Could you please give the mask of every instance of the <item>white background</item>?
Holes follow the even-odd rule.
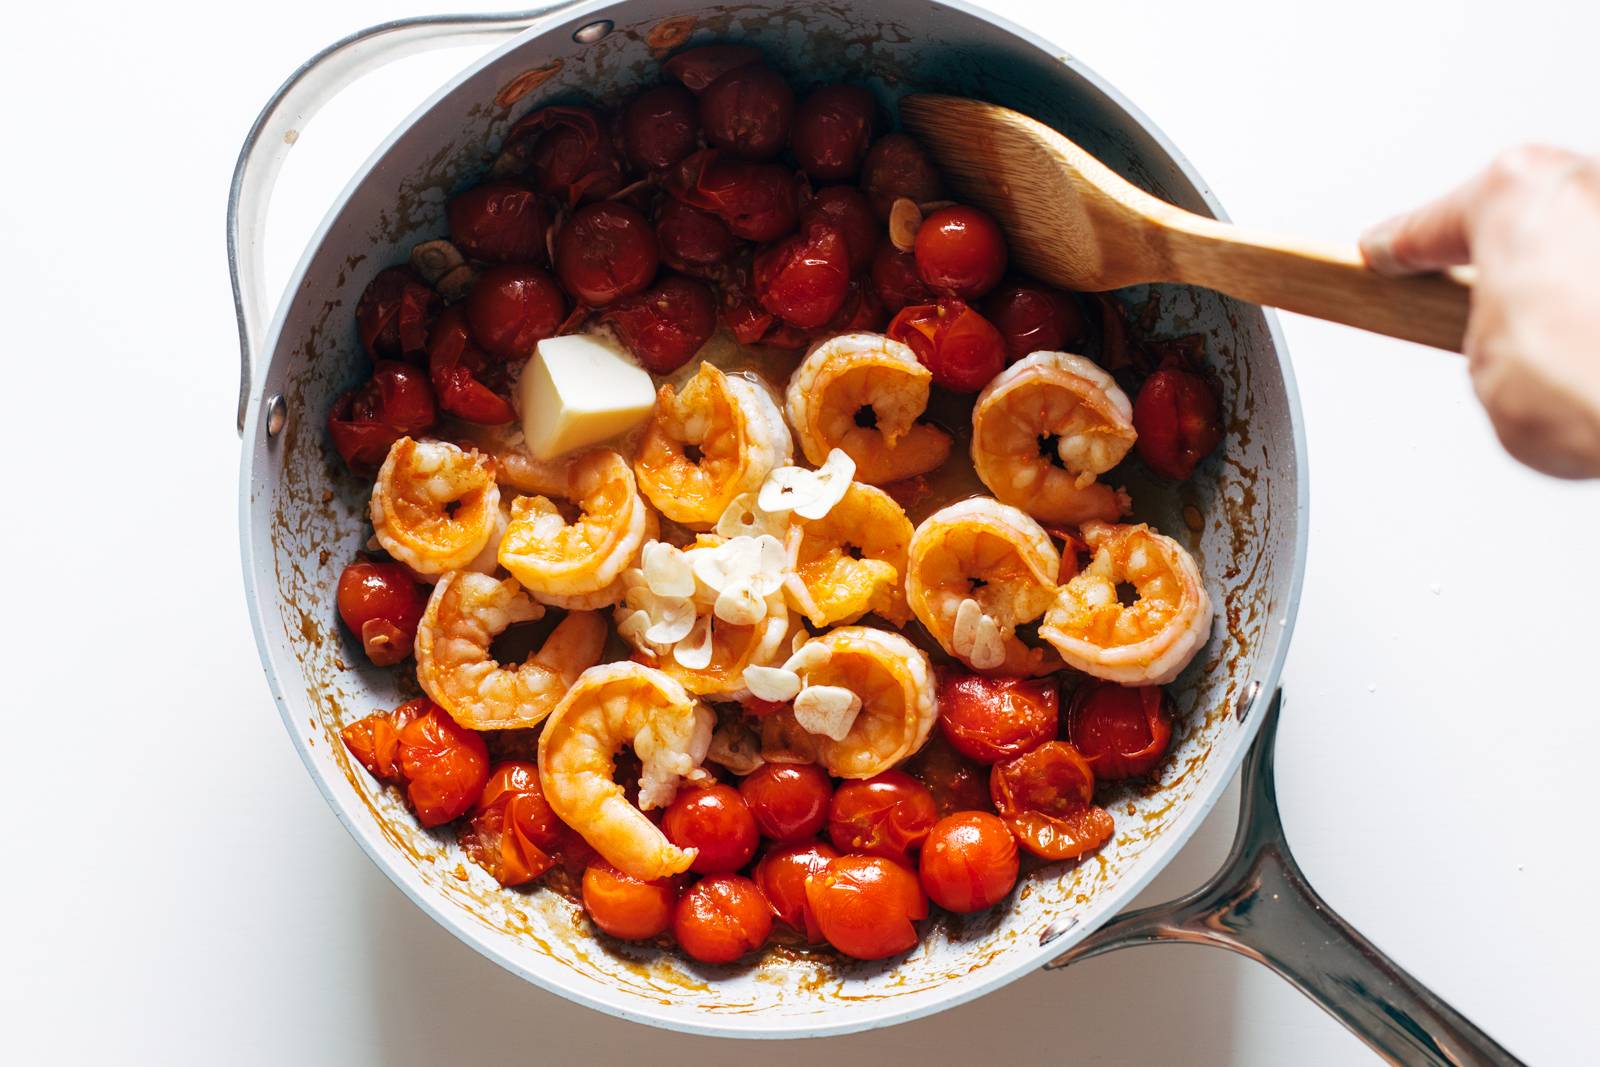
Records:
[[[4,479],[0,803],[12,836],[0,883],[0,1056],[11,1062],[314,1063],[884,1063],[1367,1063],[1365,1050],[1294,991],[1251,963],[1195,947],[1143,948],[1039,976],[934,1019],[859,1037],[763,1048],[669,1035],[601,1017],[519,982],[436,928],[390,885],[339,827],[297,761],[268,696],[245,621],[236,545],[235,337],[223,252],[225,190],[239,142],[262,101],[301,59],[352,28],[421,10],[416,1],[278,2],[260,7],[25,3],[8,12],[0,75],[6,165],[0,171]],[[1352,923],[1528,1061],[1552,1063],[1591,1057],[1596,1041],[1595,790],[1599,487],[1560,484],[1523,472],[1499,453],[1456,358],[1286,315],[1312,455],[1312,536],[1280,745],[1280,788],[1288,833],[1313,883]],[[1334,240],[1444,188],[1510,142],[1543,139],[1596,149],[1595,7],[1553,0],[1423,6],[1398,2],[992,2],[1082,58],[1141,106],[1181,146],[1239,221]],[[367,79],[311,125],[284,172],[268,254],[276,292],[330,198],[383,134],[471,54],[427,56]],[[1182,892],[1215,867],[1231,834],[1231,798],[1151,892]]]

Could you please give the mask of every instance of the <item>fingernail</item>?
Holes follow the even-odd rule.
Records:
[[[1361,236],[1358,243],[1361,254],[1370,268],[1380,273],[1398,273],[1402,268],[1393,253],[1393,240],[1399,228],[1399,218],[1391,218],[1369,228]]]

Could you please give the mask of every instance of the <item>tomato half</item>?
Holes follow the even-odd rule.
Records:
[[[994,765],[991,775],[991,795],[998,813],[1022,845],[1048,861],[1078,858],[1104,845],[1115,831],[1112,815],[1092,803],[1094,774],[1080,753],[1068,742],[1049,741],[1020,756]]]

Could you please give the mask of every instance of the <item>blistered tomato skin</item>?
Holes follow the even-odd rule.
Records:
[[[405,780],[407,797],[422,826],[433,827],[449,822],[465,814],[480,797],[489,775],[489,763],[486,743],[478,734],[457,724],[443,709],[430,704],[426,712],[411,720],[399,732],[398,754],[401,774]]]
[[[729,71],[761,61],[761,53],[752,47],[732,44],[712,44],[689,49],[672,56],[663,64],[663,72],[668,76],[676,79],[694,94],[701,94],[718,78]]]
[[[566,290],[589,307],[604,307],[620,297],[643,291],[653,281],[660,256],[654,231],[643,214],[631,206],[617,202],[603,202],[578,209],[558,234],[556,245],[556,272]]]
[[[850,181],[858,175],[872,140],[876,119],[876,104],[870,92],[858,86],[836,84],[822,86],[806,97],[795,111],[790,141],[791,150],[802,171],[815,181]]]
[[[746,802],[737,790],[725,785],[718,784],[706,787],[682,790],[666,810],[661,823],[662,831],[672,843],[683,849],[697,849],[698,853],[690,868],[697,873],[710,875],[735,871],[745,866],[753,856],[759,840],[757,824]]]
[[[435,398],[427,373],[410,364],[392,360],[381,360],[375,365],[372,376],[364,383],[340,396],[329,411],[328,428],[335,448],[353,472],[366,475],[373,473],[383,461],[393,443],[401,437],[420,433],[431,427],[438,417]]]
[[[539,877],[556,864],[549,852],[559,841],[561,824],[545,799],[535,763],[513,761],[495,765],[479,798],[473,805],[469,819],[458,836],[464,851],[504,886],[522,885]]]
[[[1004,274],[1008,259],[1004,235],[993,218],[976,207],[957,205],[937,210],[927,216],[917,231],[914,252],[919,275],[932,289],[970,301],[985,295],[997,285]]]
[[[1159,766],[1170,744],[1172,733],[1171,701],[1159,686],[1125,687],[1107,682],[1082,684],[1073,696],[1068,715],[1068,738],[1083,756],[1098,780],[1115,780],[1148,776]]]
[[[1059,717],[1059,694],[1053,679],[1028,679],[984,676],[953,669],[941,675],[939,687],[940,726],[946,739],[956,751],[980,763],[991,764],[1017,756],[1057,736]]]
[[[373,359],[403,357],[420,358],[425,352],[429,325],[440,304],[438,294],[410,267],[391,267],[379,272],[363,291],[356,308],[357,330],[363,347]]]
[[[904,196],[920,204],[944,198],[944,190],[940,176],[924,149],[913,137],[903,133],[890,133],[874,143],[864,159],[861,175],[861,184],[879,217],[887,221],[894,200]]]
[[[739,875],[719,874],[704,878],[691,887],[678,901],[673,922],[674,936],[686,953],[700,962],[715,964],[729,963],[763,946],[770,935],[773,915],[767,900],[755,883]]]
[[[667,183],[669,192],[690,206],[713,214],[721,220],[733,236],[754,242],[770,242],[791,232],[796,226],[799,210],[799,188],[792,173],[780,165],[754,162],[724,156],[715,149],[707,149],[692,155],[673,168]]]
[[[1224,435],[1217,393],[1203,376],[1182,367],[1163,367],[1151,375],[1140,389],[1134,401],[1133,420],[1138,435],[1135,446],[1140,457],[1155,473],[1181,482],[1191,477],[1197,465],[1220,445]]]
[[[814,764],[790,764],[766,763],[740,781],[739,792],[746,802],[763,836],[774,842],[783,843],[811,840],[826,826],[833,785],[827,773]]]
[[[882,959],[914,949],[920,936],[913,922],[927,918],[927,898],[915,873],[897,861],[878,856],[847,855],[833,861],[806,881],[806,894],[820,932],[827,942],[846,955],[865,960]]]
[[[502,364],[493,363],[473,342],[463,306],[458,304],[446,309],[435,323],[429,345],[429,376],[441,409],[464,420],[485,425],[498,425],[513,421],[516,414],[503,394],[510,386],[506,378],[507,368]]]
[[[933,795],[938,813],[941,817],[964,811],[993,809],[989,786],[989,768],[970,759],[955,750],[941,732],[935,732],[920,752],[906,765],[906,769],[927,787]]]
[[[772,159],[782,150],[788,138],[794,109],[794,93],[782,75],[761,63],[739,66],[721,75],[701,92],[698,100],[701,124],[709,144],[739,158],[759,161]]]
[[[339,615],[346,626],[361,639],[368,659],[378,666],[394,665],[410,655],[418,625],[426,604],[426,595],[402,564],[358,560],[346,566],[339,579],[336,598]]]
[[[645,90],[634,97],[623,112],[620,121],[621,138],[625,157],[630,164],[641,171],[658,170],[675,164],[696,149],[699,131],[696,102],[693,95],[679,85],[662,85]]]
[[[619,299],[602,313],[601,320],[610,323],[624,344],[647,370],[656,374],[668,374],[687,363],[714,333],[716,324],[716,303],[710,289],[702,282],[679,275],[668,275],[644,292]]]
[[[827,221],[816,220],[800,232],[762,250],[755,258],[753,266],[753,286],[758,299],[765,309],[790,324],[801,329],[815,329],[825,326],[841,308],[848,293],[850,274],[848,245],[842,232]]]
[[[386,784],[401,785],[404,781],[400,764],[399,745],[400,732],[414,719],[426,713],[434,706],[424,697],[405,702],[391,711],[373,713],[341,729],[341,739],[351,754],[374,778]]]
[[[830,841],[842,852],[873,854],[905,862],[910,851],[918,847],[938,818],[937,806],[930,789],[903,771],[891,770],[869,779],[845,782],[835,791],[829,805],[828,830]]]
[[[1019,869],[1019,857],[1015,838],[1004,822],[995,815],[979,811],[968,811],[945,817],[932,828],[922,850],[919,869],[921,884],[932,901],[952,912],[969,913],[992,907],[1005,898],[1015,884]]]
[[[1044,860],[1076,859],[1104,845],[1114,832],[1114,822],[1109,813],[1093,804],[1094,773],[1082,756],[1069,742],[1049,741],[1016,758],[995,764],[991,773],[991,795],[997,812],[1021,844]]]
[[[1000,286],[986,298],[982,307],[983,314],[996,328],[1004,339],[1008,360],[1012,362],[1036,351],[1075,351],[1086,336],[1086,323],[1081,308],[1069,294],[1041,285],[1029,283],[1015,283]]]
[[[825,221],[838,228],[845,238],[849,252],[850,273],[857,276],[869,269],[884,235],[884,228],[873,213],[869,202],[863,193],[853,186],[828,186],[817,191],[807,203],[801,213],[802,228],[816,221]]]
[[[523,362],[530,358],[538,341],[554,335],[567,313],[566,299],[558,283],[548,272],[534,266],[506,264],[485,269],[476,279],[466,301],[466,315],[473,340],[491,355],[503,361]]]
[[[465,256],[485,262],[517,262],[543,265],[547,260],[546,235],[550,219],[534,191],[510,183],[490,182],[470,188],[449,201],[447,212],[451,240]]]
[[[647,882],[627,875],[600,859],[585,868],[582,880],[582,898],[585,910],[596,925],[606,933],[621,940],[647,940],[661,935],[670,927],[679,896],[677,879],[665,879]]]
[[[841,855],[833,848],[820,840],[773,846],[758,862],[753,873],[754,880],[766,897],[775,916],[815,945],[824,939],[806,895],[806,881]]]
[[[734,256],[739,244],[725,224],[713,214],[690,206],[672,197],[664,199],[657,211],[654,225],[662,261],[675,270],[699,277],[708,277]]]
[[[935,384],[952,392],[969,393],[978,391],[1003,369],[1005,364],[1005,344],[996,328],[961,300],[953,297],[941,299],[934,304],[905,306],[891,321],[886,334],[910,347],[921,363],[930,370]]]
[[[590,108],[552,105],[527,114],[508,131],[503,152],[513,154],[522,164],[524,174],[538,192],[572,205],[602,200],[621,190],[624,180],[622,163],[615,150],[604,118]]]

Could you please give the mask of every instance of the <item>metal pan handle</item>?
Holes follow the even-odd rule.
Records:
[[[253,379],[253,357],[260,348],[268,315],[262,281],[263,267],[260,239],[277,176],[299,132],[321,107],[362,75],[405,56],[449,46],[498,40],[520,33],[548,16],[578,5],[579,0],[566,0],[518,12],[414,17],[387,22],[356,32],[325,48],[300,66],[267,101],[246,137],[234,170],[227,208],[227,251],[239,332],[241,363],[237,426],[242,435]]]
[[[1289,981],[1391,1063],[1411,1065],[1516,1065],[1520,1061],[1399,966],[1329,908],[1307,882],[1285,839],[1275,794],[1274,751],[1282,692],[1275,695],[1243,767],[1241,810],[1233,849],[1219,871],[1203,886],[1177,900],[1120,915],[1047,965],[1050,970],[1126,946],[1176,941],[1218,946],[1261,962]]]

